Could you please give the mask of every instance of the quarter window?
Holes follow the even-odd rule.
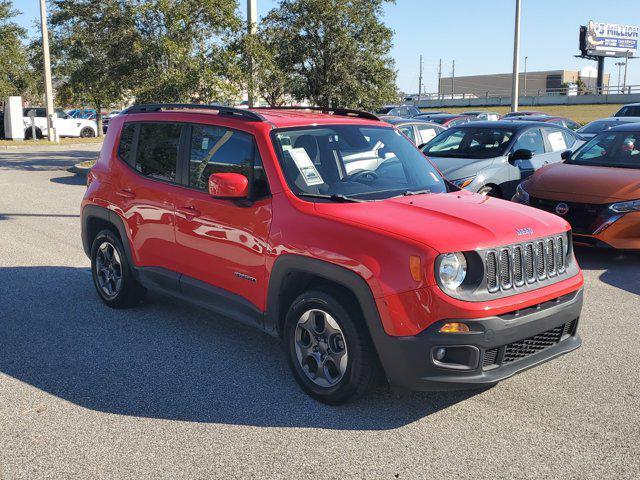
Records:
[[[161,180],[175,182],[176,178],[176,169],[182,125],[178,124],[148,123],[141,123],[140,128],[135,169],[147,176]]]
[[[130,165],[134,164],[132,160],[133,144],[133,139],[136,125],[131,123],[125,123],[120,136],[120,140],[118,148],[118,156],[124,161]]]

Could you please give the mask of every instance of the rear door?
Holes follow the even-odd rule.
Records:
[[[125,163],[114,178],[115,207],[121,210],[129,231],[136,264],[140,267],[160,267],[167,270],[178,271],[175,247],[175,195],[180,191],[177,165],[184,125],[178,123],[140,122],[138,123],[125,123],[121,134],[117,155]]]
[[[546,153],[544,157],[544,164],[562,162],[561,153],[572,148],[576,140],[572,133],[563,129],[551,127],[544,127],[542,130]]]
[[[265,293],[267,289],[266,258],[267,240],[272,217],[271,204],[267,181],[254,137],[246,132],[216,125],[190,124],[187,133],[188,140],[183,165],[184,184],[176,208],[176,255],[180,260],[180,270],[184,275],[181,280],[183,291],[188,295],[202,296],[207,287],[203,287],[199,282],[242,298],[261,310],[265,308]],[[214,173],[241,173],[250,180],[252,201],[212,198],[208,192],[208,177]],[[216,297],[215,290],[210,290],[209,298]]]

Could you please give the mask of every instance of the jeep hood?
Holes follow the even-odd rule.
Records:
[[[466,191],[438,194],[428,194],[395,198],[385,200],[350,204],[322,203],[315,203],[316,211],[324,216],[374,229],[388,232],[418,241],[442,253],[496,247],[563,232],[569,229],[567,222],[555,215],[515,203],[471,193]],[[528,232],[524,235],[519,235],[518,230]]]
[[[550,198],[558,200],[594,203],[606,203],[623,200],[634,200],[640,198],[640,169],[590,166],[557,163],[542,168],[527,182],[526,187],[528,193],[535,197]],[[553,195],[545,195],[549,192]]]

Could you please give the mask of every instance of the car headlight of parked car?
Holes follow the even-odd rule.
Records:
[[[640,199],[636,200],[615,203],[610,206],[611,210],[617,213],[624,213],[635,212],[640,211]]]
[[[464,254],[460,252],[443,254],[438,263],[436,275],[437,275],[441,286],[449,290],[456,290],[465,280],[467,273],[467,262]]]
[[[453,184],[460,188],[464,188],[470,185],[476,177],[477,176],[471,176],[473,177],[468,177],[460,179],[455,180],[451,180]]]
[[[522,204],[529,205],[530,201],[530,197],[528,193],[524,188],[522,183],[521,183],[516,187],[516,192],[512,200],[513,201],[517,202]]]

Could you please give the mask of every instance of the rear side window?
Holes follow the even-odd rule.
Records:
[[[124,161],[130,165],[133,165],[132,153],[133,149],[133,140],[135,129],[135,124],[125,123],[121,132],[120,139],[118,150],[118,156]]]
[[[546,139],[549,146],[549,152],[553,152],[564,151],[568,148],[573,144],[573,141],[570,142],[571,145],[567,145],[567,138],[562,130],[558,129],[550,128],[542,128],[543,134]],[[567,136],[571,135],[567,132]]]
[[[140,127],[136,158],[134,166],[136,170],[149,177],[167,181],[175,182],[177,165],[178,154],[182,125],[157,123],[141,123]]]

